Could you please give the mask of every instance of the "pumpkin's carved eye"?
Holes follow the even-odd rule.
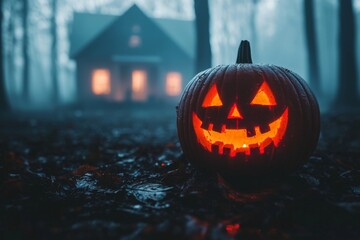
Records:
[[[223,106],[223,104],[218,93],[218,91],[215,83],[210,89],[206,95],[206,96],[202,104],[202,107],[216,107]]]
[[[276,101],[268,84],[264,81],[257,92],[250,104],[253,105],[260,105],[269,106],[273,106],[277,105]]]

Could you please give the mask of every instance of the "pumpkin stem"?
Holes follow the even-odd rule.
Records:
[[[238,52],[236,63],[252,63],[251,52],[250,45],[249,41],[245,40],[242,40],[239,47]]]

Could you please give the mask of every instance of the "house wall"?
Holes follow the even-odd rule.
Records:
[[[190,59],[186,59],[185,57],[182,59],[179,58],[175,60],[177,61],[171,61],[174,59],[172,59],[168,61],[164,61],[161,67],[160,75],[158,80],[159,80],[160,91],[162,91],[158,94],[163,98],[178,100],[179,100],[180,96],[170,97],[172,96],[167,96],[165,92],[165,88],[166,74],[169,72],[180,72],[182,76],[182,89],[184,89],[186,85],[193,77],[195,73],[194,72],[194,61]],[[174,56],[169,56],[170,59]]]
[[[94,97],[91,91],[91,73],[94,68],[104,67],[110,69],[112,78],[113,88],[111,93],[108,97],[114,99],[120,99],[122,89],[129,89],[129,82],[122,82],[121,77],[121,66],[126,63],[128,57],[129,62],[135,63],[138,57],[138,65],[147,64],[156,64],[157,68],[157,76],[156,83],[152,83],[150,91],[152,97],[178,100],[180,97],[168,97],[165,92],[165,76],[170,70],[182,73],[182,90],[194,74],[194,60],[189,56],[165,33],[151,20],[140,11],[135,10],[126,13],[120,17],[83,50],[77,57],[77,61],[79,89],[79,97],[84,100],[92,99]],[[129,44],[131,36],[137,36],[141,41],[140,45],[133,47]],[[154,62],[150,62],[154,59],[158,59]]]
[[[108,60],[78,59],[77,64],[78,99],[81,101],[88,101],[98,99],[104,99],[117,101],[121,101],[131,98],[129,91],[131,91],[131,82],[129,78],[123,78],[122,73],[123,71],[122,66],[125,64]],[[179,72],[182,76],[182,90],[187,83],[193,76],[193,67],[188,63],[175,64],[170,62],[163,61],[156,64],[157,72],[155,82],[149,81],[149,98],[172,100],[177,101],[180,96],[168,96],[165,91],[166,77],[167,73],[172,72]],[[111,79],[111,93],[108,95],[97,96],[92,93],[91,84],[93,70],[101,68],[107,69],[110,71]],[[136,65],[141,66],[143,64],[135,64]]]
[[[108,69],[110,72],[111,79],[116,79],[116,72],[117,74],[116,68],[112,62],[108,60],[104,59],[90,59],[82,58],[76,60],[77,66],[77,79],[78,87],[77,85],[78,99],[80,101],[87,101],[103,99],[107,99],[109,100],[114,98],[114,90],[118,88],[116,81],[111,81],[111,93],[108,95],[101,95],[97,96],[93,94],[92,89],[92,76],[93,70],[98,69]]]

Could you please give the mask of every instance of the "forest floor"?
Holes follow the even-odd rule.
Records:
[[[45,113],[27,113],[2,115],[0,119],[0,239],[140,239],[278,239],[360,239],[360,113],[338,114],[326,114],[322,116],[322,132],[317,150],[303,167],[276,185],[266,189],[246,193],[234,191],[223,185],[216,176],[210,176],[192,167],[182,155],[176,134],[175,109],[168,110],[140,107],[136,109],[74,110],[63,110]]]

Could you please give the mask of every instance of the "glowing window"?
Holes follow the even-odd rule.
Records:
[[[97,69],[92,72],[92,92],[96,95],[106,95],[110,94],[111,89],[110,82],[110,74],[109,70],[105,69]]]
[[[132,35],[131,37],[130,35],[129,42],[129,46],[133,48],[138,47],[141,45],[141,40],[140,36],[136,35]]]
[[[141,29],[140,25],[136,24],[132,26],[132,32],[134,33],[138,33],[142,30]]]
[[[146,71],[142,70],[136,70],[132,71],[132,99],[136,101],[143,101],[147,99],[147,93],[148,95],[147,86],[147,75]]]
[[[167,95],[172,96],[176,96],[180,95],[182,87],[182,77],[180,73],[176,72],[169,72],[166,76],[166,91]]]

